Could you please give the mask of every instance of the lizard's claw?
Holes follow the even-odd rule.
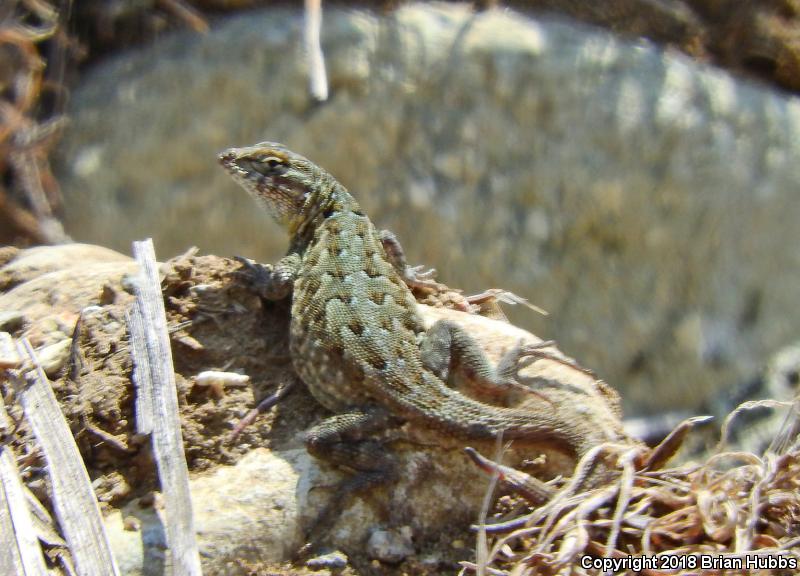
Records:
[[[240,256],[234,256],[233,259],[242,264],[243,268],[235,271],[234,273],[245,278],[250,285],[253,291],[262,298],[273,301],[282,299],[290,293],[291,289],[291,282],[280,276],[273,265],[269,264],[261,264]]]
[[[268,264],[266,265],[258,263],[250,259],[240,256],[233,256],[233,259],[243,265],[244,270],[237,270],[236,273],[244,276],[256,283],[260,280],[263,281],[272,276],[273,266]]]
[[[545,350],[545,348],[555,346],[555,341],[548,340],[532,344],[521,345],[518,352],[518,357],[517,370],[520,370],[539,359],[546,359],[563,365],[585,374],[597,380],[597,374],[590,369],[581,366],[573,360],[562,355],[558,350],[552,351]]]
[[[403,275],[403,279],[407,286],[412,289],[418,289],[439,292],[447,290],[447,286],[435,281],[437,273],[435,268],[424,269],[422,265],[416,266],[406,266]]]
[[[504,289],[494,288],[490,288],[481,293],[466,297],[469,304],[480,305],[490,302],[498,302],[513,305],[521,304],[544,316],[549,316],[547,311],[533,304],[523,297],[519,296],[512,292]]]

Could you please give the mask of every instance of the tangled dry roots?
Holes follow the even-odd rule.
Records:
[[[60,202],[59,188],[50,170],[48,159],[49,151],[64,122],[62,116],[53,116],[43,121],[36,120],[41,113],[41,95],[44,88],[43,75],[45,64],[38,48],[42,42],[53,37],[59,29],[59,19],[57,10],[43,0],[11,1],[4,6],[0,15],[0,60],[7,64],[0,68],[0,177],[0,214],[9,237],[0,238],[1,243],[57,243],[67,239],[54,213]],[[9,183],[11,189],[6,189],[3,183]]]
[[[767,451],[764,457],[745,452],[720,452],[703,463],[656,470],[660,458],[640,447],[606,444],[586,454],[578,465],[574,479],[552,499],[525,516],[486,528],[497,535],[485,554],[484,573],[517,575],[598,574],[599,570],[580,561],[586,555],[596,558],[651,558],[653,564],[640,571],[643,575],[685,574],[796,574],[797,570],[778,571],[738,570],[680,570],[690,555],[704,555],[729,560],[762,557],[800,563],[800,452],[796,445],[782,453]],[[601,455],[605,461],[615,460],[620,473],[611,476],[607,484],[587,490],[580,490],[580,479]],[[682,439],[689,427],[685,429],[671,437]],[[784,427],[791,430],[796,414]],[[473,564],[464,570],[479,568]],[[674,442],[668,452],[675,452]],[[679,569],[667,570],[670,565]]]

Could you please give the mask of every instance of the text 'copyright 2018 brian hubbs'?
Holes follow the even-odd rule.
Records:
[[[583,556],[580,560],[581,567],[585,569],[597,569],[603,572],[617,573],[622,570],[637,572],[644,570],[678,571],[699,569],[703,570],[754,570],[777,569],[798,569],[798,558],[787,554],[755,553],[747,554],[727,555],[699,554],[669,554],[633,556],[625,556],[613,558],[598,558],[590,556]]]

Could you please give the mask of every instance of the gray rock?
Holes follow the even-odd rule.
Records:
[[[375,530],[371,533],[367,543],[367,553],[370,557],[387,563],[394,564],[401,562],[407,557],[414,554],[414,549],[411,539],[411,529],[405,526],[405,529],[397,530]]]
[[[61,148],[60,168],[71,236],[126,249],[130,239],[152,235],[164,256],[196,243],[204,250],[275,260],[285,248],[286,239],[214,165],[214,154],[223,148],[268,139],[283,141],[329,169],[357,195],[379,226],[395,230],[414,262],[436,266],[447,283],[475,292],[494,285],[509,288],[551,311],[547,319],[516,313],[514,320],[550,339],[621,390],[628,410],[687,409],[709,399],[716,389],[756,373],[762,358],[796,338],[800,325],[797,249],[800,206],[795,197],[800,174],[800,104],[794,99],[641,43],[622,42],[603,32],[552,22],[530,20],[507,10],[472,14],[464,6],[407,5],[385,17],[363,11],[325,10],[323,40],[332,97],[317,107],[308,95],[299,10],[273,9],[224,20],[205,36],[178,35],[98,68],[72,96],[72,123]]]
[[[452,567],[472,554],[468,526],[476,520],[491,479],[464,454],[464,439],[444,436],[423,426],[409,426],[407,438],[386,445],[396,459],[397,479],[348,496],[340,490],[345,473],[309,456],[301,440],[310,423],[306,413],[316,411],[315,402],[302,385],[231,444],[230,427],[253,406],[254,395],[230,385],[224,395],[196,392],[190,382],[198,372],[196,362],[205,367],[226,365],[239,355],[257,359],[247,372],[251,382],[273,383],[264,364],[285,365],[284,346],[287,332],[280,328],[284,310],[255,303],[251,313],[236,281],[238,264],[215,256],[180,259],[163,265],[165,294],[217,293],[214,310],[242,310],[235,314],[220,314],[214,325],[194,322],[191,334],[172,333],[184,447],[192,462],[206,461],[190,475],[194,520],[205,574],[250,574],[255,566],[266,572],[295,557],[308,536],[314,543],[345,551],[350,567],[362,573],[374,558],[386,562],[408,561],[435,570],[437,565]],[[40,343],[59,342],[60,366],[76,332],[78,377],[64,375],[52,383],[78,440],[91,438],[92,448],[85,456],[95,490],[104,507],[109,539],[123,574],[159,574],[169,570],[170,557],[165,536],[162,504],[150,491],[147,475],[156,473],[147,463],[146,439],[128,426],[135,419],[124,319],[132,298],[121,289],[122,278],[136,267],[135,262],[86,262],[78,268],[61,256],[60,246],[39,253],[46,271],[0,295],[0,308],[18,309],[26,317],[25,335]],[[549,345],[549,352],[562,360],[540,357],[520,371],[520,383],[544,391],[555,418],[589,419],[596,443],[624,441],[615,395]],[[575,455],[547,441],[518,443],[499,453],[494,443],[473,439],[472,448],[545,479],[572,474]],[[505,322],[445,309],[419,306],[426,326],[443,317],[458,323],[474,336],[495,364],[515,344],[542,342],[539,338]],[[519,408],[541,399],[522,387],[499,394],[498,390],[455,381],[453,386],[481,401]],[[193,302],[210,302],[172,296],[166,309],[169,325],[178,326]],[[186,337],[202,339],[202,348],[183,345]],[[425,556],[412,557],[411,534]],[[336,513],[325,523],[318,521],[329,505]],[[271,419],[266,437],[255,431]],[[271,340],[261,328],[278,330]],[[259,318],[244,324],[245,315]],[[80,316],[81,330],[74,329]]]
[[[314,570],[323,569],[340,569],[347,566],[348,560],[347,556],[341,551],[336,551],[309,559],[306,563],[306,566]]]
[[[47,376],[52,378],[56,376],[66,364],[70,355],[71,339],[67,338],[44,347],[36,352],[36,357]]]
[[[243,564],[233,564],[234,559],[252,563],[280,563],[292,555],[301,544],[301,535],[298,523],[297,494],[299,477],[308,474],[311,458],[302,450],[274,453],[259,447],[249,453],[233,466],[220,467],[212,473],[193,478],[190,483],[195,524],[204,570],[214,574],[246,574]],[[151,573],[155,562],[163,566],[165,551],[164,520],[158,507],[144,508],[134,501],[121,510],[115,511],[106,518],[105,523],[112,550],[122,573],[132,576]],[[130,517],[138,519],[138,530],[130,530]]]
[[[6,291],[13,287],[46,273],[71,268],[82,268],[89,264],[124,262],[132,260],[128,256],[101,246],[76,243],[54,246],[42,246],[22,250],[10,261],[0,266],[0,290]],[[124,249],[129,251],[130,245]]]

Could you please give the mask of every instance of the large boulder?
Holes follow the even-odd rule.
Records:
[[[282,141],[326,167],[351,189],[379,225],[396,231],[414,262],[436,266],[446,282],[476,291],[493,285],[509,288],[551,311],[546,319],[517,312],[514,320],[551,339],[622,390],[626,406],[640,411],[697,406],[721,388],[757,372],[765,356],[798,337],[800,282],[796,281],[799,204],[794,197],[800,177],[800,104],[794,99],[642,43],[622,42],[603,32],[551,21],[536,21],[508,11],[473,13],[465,6],[407,5],[389,14],[333,9],[325,11],[322,38],[331,90],[331,100],[317,105],[309,95],[300,10],[275,8],[219,21],[207,35],[176,34],[105,64],[85,76],[72,98],[72,121],[61,150],[60,167],[71,235],[126,250],[130,239],[153,235],[162,253],[175,253],[195,244],[206,250],[274,260],[285,247],[285,237],[215,165],[216,151],[265,139]]]

